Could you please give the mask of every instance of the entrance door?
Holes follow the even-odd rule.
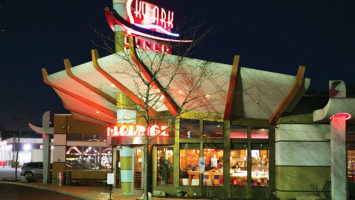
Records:
[[[133,162],[134,180],[134,188],[137,189],[142,189],[143,187],[143,151],[143,147],[135,147],[134,149]]]

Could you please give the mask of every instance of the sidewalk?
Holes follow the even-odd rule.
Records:
[[[8,182],[7,181],[3,183],[21,185],[45,190],[54,191],[67,195],[86,200],[109,200],[109,187],[99,186],[58,186],[50,184],[44,184],[40,182],[26,183]],[[127,197],[122,195],[120,189],[114,189],[111,199],[116,200],[139,200],[143,190],[135,190],[135,195]],[[171,200],[177,198],[163,198],[153,197],[154,200]],[[204,200],[202,199],[198,199],[180,198],[186,200]]]
[[[87,200],[108,200],[109,198],[109,187],[99,186],[65,186],[67,185],[62,186],[58,186],[50,184],[44,184],[39,182],[36,182],[32,183],[26,183],[25,185],[48,190],[55,191],[68,195]],[[123,196],[119,189],[115,189],[113,190],[111,198],[115,200],[117,199],[124,200],[139,200],[140,198],[140,192],[141,191],[137,192],[135,196],[131,196],[129,197]]]

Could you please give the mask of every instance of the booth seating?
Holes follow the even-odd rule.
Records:
[[[203,185],[206,186],[223,186],[223,172],[219,171],[215,171],[211,170],[209,171],[204,173],[203,178]]]
[[[72,170],[71,173],[71,183],[83,184],[88,185],[106,185],[107,177],[107,173],[110,173],[110,171],[96,170]]]

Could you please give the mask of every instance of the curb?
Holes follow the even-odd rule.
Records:
[[[90,198],[89,198],[79,195],[63,191],[45,187],[35,185],[20,183],[16,182],[4,181],[0,181],[0,185],[1,183],[6,184],[17,185],[22,186],[34,188],[48,191],[55,192],[69,196],[70,196],[81,199],[86,200],[94,200]]]

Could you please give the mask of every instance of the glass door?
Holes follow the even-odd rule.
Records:
[[[134,148],[134,154],[133,158],[134,162],[133,161],[134,179],[134,188],[137,189],[142,189],[143,187],[143,147],[138,147]]]

